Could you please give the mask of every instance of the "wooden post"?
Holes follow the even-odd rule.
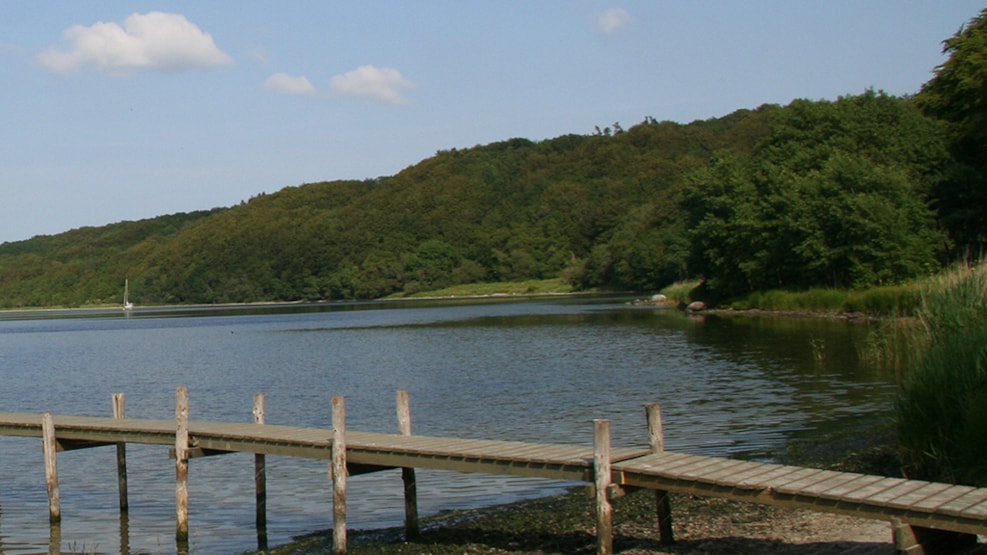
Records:
[[[129,541],[129,513],[121,512],[119,516],[120,526],[119,528],[120,532],[120,548],[119,553],[123,554],[127,554],[131,553]]]
[[[49,546],[48,555],[61,555],[61,542],[62,536],[60,522],[51,522],[49,529]]]
[[[125,513],[129,510],[126,455],[126,442],[120,442],[116,444],[117,460],[119,503],[121,512]],[[125,419],[125,395],[122,393],[115,393],[112,397],[114,419]]]
[[[406,467],[401,469],[404,488],[405,514],[405,529],[406,539],[411,539],[419,536],[419,530],[417,500],[417,490],[416,477],[414,468]],[[399,431],[401,435],[410,436],[412,432],[411,427],[409,393],[400,389],[397,393],[397,412]]]
[[[597,527],[597,555],[609,555],[613,554],[612,545],[612,517],[613,509],[609,499],[609,491],[611,483],[611,441],[610,422],[606,420],[594,420],[594,469]]]
[[[333,425],[331,474],[333,483],[333,504],[334,510],[333,553],[345,553],[347,548],[346,507],[346,489],[347,475],[345,429],[345,404],[344,397],[332,397],[332,421]]]
[[[655,491],[657,517],[659,532],[660,544],[667,545],[674,543],[671,510],[669,492],[662,490]],[[664,439],[661,413],[659,404],[648,404],[646,408],[650,448],[653,453],[659,453],[664,451]]]
[[[42,446],[45,463],[45,469],[49,502],[50,524],[60,523],[60,500],[57,467],[57,448],[53,418],[53,413],[45,412],[42,416],[42,431],[43,441]]]
[[[188,528],[188,461],[189,437],[188,423],[189,419],[189,395],[187,387],[182,386],[176,389],[176,448],[175,452],[176,458],[176,515],[177,519],[176,532],[176,539],[181,552],[183,545],[187,551],[189,529]]]
[[[266,511],[267,492],[266,483],[266,455],[258,453],[254,455],[255,469],[256,513],[256,523],[259,551],[268,549],[267,540]],[[255,424],[265,424],[265,394],[255,394],[254,399],[253,415]]]

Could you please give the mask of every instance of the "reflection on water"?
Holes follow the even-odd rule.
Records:
[[[854,346],[868,332],[865,326],[836,321],[757,318],[689,318],[676,311],[626,305],[621,298],[568,298],[519,302],[378,303],[201,309],[75,312],[46,317],[0,316],[0,411],[110,416],[112,392],[126,392],[128,417],[173,419],[175,387],[189,386],[192,418],[250,422],[254,393],[266,393],[266,422],[331,428],[331,396],[346,395],[350,430],[396,432],[394,392],[403,388],[410,393],[415,434],[592,444],[592,419],[611,419],[614,445],[647,447],[644,404],[661,402],[668,450],[769,460],[793,434],[817,434],[836,427],[866,425],[886,415],[893,377],[859,365]],[[237,553],[331,526],[331,490],[325,461],[267,457],[268,523],[265,539],[256,530],[253,455],[235,454],[190,462],[190,552],[195,553]],[[128,446],[129,517],[119,519],[114,449],[92,449],[59,454],[62,508],[61,549],[73,546],[100,553],[175,553],[174,464],[164,447]],[[0,554],[38,553],[49,549],[44,467],[36,439],[0,438],[0,480],[4,513],[0,517]],[[418,471],[419,502],[421,514],[520,499],[558,490],[565,485],[533,479]],[[348,521],[353,529],[402,525],[403,489],[399,470],[351,478]]]

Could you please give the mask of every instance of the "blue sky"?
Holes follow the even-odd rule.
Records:
[[[984,7],[982,0],[716,0],[362,1],[131,1],[5,0],[0,7],[0,107],[0,243],[121,221],[236,204],[258,194],[308,182],[391,175],[443,149],[468,147],[516,137],[538,140],[570,133],[587,134],[617,121],[626,128],[649,117],[682,122],[715,117],[766,103],[786,104],[795,98],[830,99],[874,88],[898,95],[916,93],[943,58],[940,44]]]

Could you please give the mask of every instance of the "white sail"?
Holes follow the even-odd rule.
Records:
[[[123,310],[129,310],[133,308],[133,303],[129,301],[129,280],[125,280],[125,287],[123,301]]]

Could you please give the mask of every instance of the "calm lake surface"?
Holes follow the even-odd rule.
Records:
[[[0,411],[112,416],[111,394],[126,393],[128,418],[173,419],[176,387],[189,387],[192,420],[252,421],[253,394],[265,392],[267,423],[331,428],[331,396],[346,396],[348,430],[396,432],[395,391],[410,391],[414,434],[591,445],[594,418],[611,419],[614,446],[648,446],[644,404],[661,402],[668,450],[770,460],[795,438],[817,437],[835,429],[871,425],[888,417],[894,375],[860,366],[856,348],[868,332],[866,325],[833,320],[730,317],[689,317],[673,309],[631,306],[624,297],[567,297],[550,299],[301,305],[241,308],[151,309],[0,314]],[[107,447],[58,454],[62,511],[60,538],[49,529],[44,468],[39,439],[0,438],[0,554],[64,553],[175,553],[175,469],[165,447],[128,445],[129,518],[119,518],[114,449]],[[234,454],[190,461],[190,545],[192,554],[239,553],[259,547],[254,524],[253,455]],[[291,541],[293,536],[331,527],[332,495],[325,462],[268,456],[268,536],[271,546]],[[420,514],[501,503],[558,492],[568,484],[531,479],[418,471]],[[403,522],[402,488],[399,470],[351,478],[347,519],[351,529],[397,526]]]

